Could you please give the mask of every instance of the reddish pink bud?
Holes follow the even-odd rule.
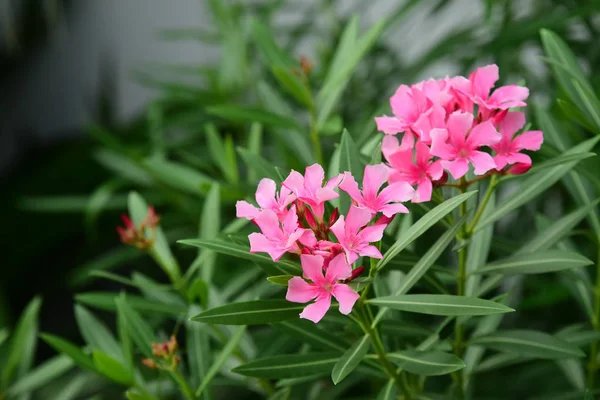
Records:
[[[308,225],[313,231],[316,230],[317,230],[318,226],[314,216],[310,210],[311,209],[306,208],[305,211],[304,216],[305,220]]]
[[[392,217],[387,217],[384,215],[383,215],[379,218],[378,218],[374,224],[375,225],[387,225],[394,219],[395,215],[390,216]]]
[[[301,254],[312,254],[311,250],[309,248],[305,247],[304,246],[301,250]]]
[[[501,110],[495,114],[492,118],[492,122],[494,125],[494,126],[498,127],[500,123],[506,116],[508,112],[508,109],[504,109],[506,110]]]
[[[433,185],[436,186],[442,185],[446,183],[448,179],[448,173],[445,171],[444,171],[440,179],[433,181],[432,182]]]
[[[361,275],[365,268],[364,266],[360,266],[352,271],[352,273],[349,279],[347,280],[351,281],[355,279]]]
[[[155,369],[158,367],[157,363],[153,360],[149,358],[146,358],[142,360],[142,364],[149,368],[154,369]]]
[[[339,216],[339,209],[336,207],[331,214],[329,218],[329,221],[328,226],[330,227],[336,222]]]
[[[507,174],[518,175],[526,173],[530,169],[532,165],[531,164],[523,163],[517,163],[513,165],[512,165],[507,169],[505,173]]]
[[[132,221],[127,214],[123,213],[122,215],[121,213],[121,218],[123,222],[123,223],[127,229],[135,229],[135,226]]]

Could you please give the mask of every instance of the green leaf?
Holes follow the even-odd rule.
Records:
[[[392,400],[396,399],[397,395],[397,388],[396,383],[394,379],[390,379],[383,387],[379,393],[377,397],[377,400]]]
[[[46,385],[63,374],[74,366],[72,359],[65,355],[58,355],[46,361],[34,369],[30,371],[10,386],[7,392],[8,396],[17,396],[28,392],[32,392]]]
[[[118,336],[122,357],[126,366],[130,371],[134,371],[134,354],[132,342],[131,338],[129,334],[129,323],[125,314],[123,314],[123,311],[117,308],[116,313],[116,321]]]
[[[198,387],[205,378],[211,365],[212,357],[209,334],[204,326],[188,320],[185,322],[186,330],[187,359],[189,367],[191,382],[193,386]],[[210,400],[213,398],[211,385],[208,385],[202,394],[203,400]],[[194,315],[198,313],[201,307],[196,306],[191,306],[189,315]]]
[[[402,311],[443,316],[459,316],[463,315],[470,316],[485,315],[512,312],[515,310],[502,304],[488,300],[471,297],[448,295],[424,294],[412,294],[410,295],[402,295],[381,297],[368,300],[368,303],[378,306]]]
[[[126,386],[134,386],[134,378],[131,372],[121,364],[121,363],[105,353],[97,350],[93,352],[93,361],[97,371],[112,380]]]
[[[592,261],[575,252],[560,250],[545,250],[542,252],[517,255],[491,263],[473,272],[478,274],[491,273],[496,273],[504,275],[529,274],[537,274],[558,271],[585,266],[593,264]]]
[[[144,166],[161,182],[168,186],[196,196],[203,196],[214,181],[209,177],[183,164],[159,158],[150,158],[145,160]]]
[[[337,385],[340,382],[356,368],[366,356],[370,345],[370,335],[365,335],[355,343],[346,351],[334,366],[331,375],[333,383]]]
[[[114,302],[117,308],[118,313],[122,315],[127,322],[126,326],[129,333],[129,335],[143,354],[147,357],[151,357],[152,355],[151,344],[155,339],[153,331],[150,325],[143,319],[141,315],[136,312],[130,304],[130,296],[124,294],[124,293],[114,299]]]
[[[345,351],[348,345],[345,340],[334,334],[326,330],[320,328],[315,324],[309,321],[301,319],[289,321],[274,324],[274,326],[293,337],[300,339],[302,341],[318,348],[334,350],[341,352]]]
[[[284,286],[288,287],[288,281],[295,276],[291,275],[280,275],[278,276],[271,276],[267,277],[268,281],[277,285]]]
[[[342,173],[347,171],[351,173],[357,182],[362,182],[364,169],[364,165],[361,161],[361,155],[354,141],[348,131],[344,129],[341,139],[339,151],[340,152],[339,167],[339,172]],[[350,206],[350,197],[343,194],[340,200],[341,208],[341,212],[346,213]]]
[[[397,296],[405,294],[418,282],[440,256],[455,237],[458,231],[467,220],[468,214],[457,221],[455,221],[454,225],[438,238],[434,244],[420,259],[403,279],[395,294]],[[389,309],[385,308],[381,308],[374,320],[371,326],[376,326],[386,314]],[[402,246],[407,240],[399,240]],[[418,233],[422,228],[418,228],[413,231]],[[425,216],[411,227],[415,227]],[[461,200],[467,200],[468,195]],[[432,213],[438,208],[437,207],[430,212]],[[447,203],[453,199],[446,202]]]
[[[217,374],[221,368],[238,345],[247,327],[240,327],[237,331],[230,339],[223,348],[219,355],[212,364],[210,368],[203,378],[202,382],[196,391],[196,397],[200,397],[206,388]]]
[[[200,239],[210,239],[218,236],[220,229],[221,222],[220,213],[220,188],[218,184],[214,184],[207,196],[202,209],[202,213],[200,223]],[[206,282],[211,282],[214,272],[216,255],[214,253],[207,259],[202,266],[201,273],[202,279]]]
[[[122,354],[118,344],[106,326],[84,307],[80,305],[75,305],[75,316],[80,331],[87,344],[94,350],[99,350],[118,359],[122,358]]]
[[[530,176],[523,181],[520,186],[520,190],[508,200],[497,206],[495,210],[488,216],[482,219],[476,226],[475,231],[479,230],[489,224],[494,222],[503,217],[513,210],[530,201],[545,191],[573,169],[573,167],[581,160],[575,160],[538,173]],[[600,137],[595,137],[579,144],[566,151],[565,154],[573,154],[587,152],[593,148],[600,138]]]
[[[153,396],[148,394],[144,394],[139,392],[134,389],[130,390],[128,390],[125,394],[127,399],[130,400],[158,400],[157,398]]]
[[[34,357],[38,326],[38,318],[39,312],[42,302],[41,298],[35,296],[29,303],[21,315],[11,336],[9,350],[3,365],[0,384],[0,388],[7,388],[14,376],[22,377],[30,367]]]
[[[216,128],[213,124],[207,124],[205,127],[205,133],[210,155],[215,164],[219,167],[224,177],[230,182],[234,184],[238,183],[239,179],[237,165],[233,148],[233,143],[230,137],[224,141],[219,134]]]
[[[305,305],[292,303],[284,300],[257,300],[253,301],[230,304],[210,309],[199,314],[191,318],[191,320],[201,322],[213,324],[232,325],[250,325],[265,324],[297,318],[300,312],[304,309]]]
[[[473,338],[470,342],[471,345],[479,345],[497,350],[502,352],[515,353],[522,356],[544,359],[557,359],[579,357],[583,357],[586,355],[574,345],[570,344],[565,341],[543,332],[527,330],[507,330],[505,331],[499,331],[486,335]]]
[[[301,104],[310,109],[314,106],[311,92],[306,81],[300,76],[294,73],[289,67],[273,66],[271,70],[274,76],[281,86],[286,91],[292,96]]]
[[[261,378],[279,379],[303,377],[323,373],[328,373],[338,361],[339,357],[339,353],[321,353],[313,353],[275,356],[256,360],[242,365],[235,368],[231,371],[242,375]]]
[[[92,371],[96,371],[92,358],[87,355],[77,346],[63,339],[53,335],[47,334],[40,334],[41,339],[57,351],[69,357],[74,363],[83,368]]]
[[[180,305],[168,304],[160,303],[148,300],[140,296],[134,295],[127,295],[127,300],[131,308],[137,311],[145,313],[150,313],[165,314],[179,317],[186,312],[185,307]],[[102,292],[88,292],[75,295],[75,300],[80,303],[103,310],[110,311],[115,311],[117,308],[115,304],[115,301],[118,295],[114,293]]]
[[[465,285],[465,296],[473,296],[481,282],[481,277],[476,275],[472,275],[472,272],[487,262],[493,237],[493,226],[491,225],[476,233],[472,236],[467,254],[466,267],[467,279]],[[496,200],[496,196],[494,192],[488,202],[482,214],[483,219],[495,209]]]
[[[230,256],[241,258],[260,263],[273,265],[284,274],[299,275],[301,274],[301,268],[296,264],[285,260],[281,260],[274,262],[268,255],[252,253],[249,253],[249,247],[232,243],[233,242],[218,239],[216,240],[188,239],[177,241],[181,244],[212,250],[218,253]]]
[[[216,105],[205,108],[207,113],[229,120],[242,123],[253,122],[259,122],[269,126],[297,130],[301,130],[301,127],[297,124],[295,120],[286,117],[260,108],[256,108],[244,107],[236,105]]]
[[[268,27],[257,19],[253,19],[251,23],[251,31],[255,42],[259,50],[270,66],[286,67],[290,68],[298,65],[290,56],[279,47],[275,41],[275,37]]]
[[[437,351],[431,351],[423,352],[411,350],[396,352],[388,354],[389,359],[401,368],[411,373],[426,376],[431,376],[444,375],[461,369],[465,367],[464,361],[454,355]]]
[[[476,191],[472,191],[451,198],[434,208],[422,217],[409,228],[402,235],[388,250],[383,256],[383,258],[379,261],[377,266],[378,270],[384,267],[387,263],[429,229],[465,201],[476,193]]]
[[[237,150],[245,164],[250,170],[255,171],[258,176],[262,178],[267,178],[271,179],[275,181],[279,181],[280,179],[279,175],[272,163],[259,156],[260,155],[253,154],[248,150],[238,147]]]
[[[8,330],[9,329],[3,328],[1,329],[0,330],[0,346],[9,338],[10,334]]]
[[[581,152],[583,153],[567,154],[562,154],[558,156],[542,162],[535,164],[527,173],[528,176],[532,175],[555,166],[562,165],[574,161],[580,161],[584,160],[588,158],[594,157],[598,154],[589,152]],[[504,175],[498,180],[501,182],[518,178],[522,175]]]

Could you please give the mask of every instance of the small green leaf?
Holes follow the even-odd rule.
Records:
[[[291,275],[280,275],[278,276],[273,276],[267,277],[268,281],[277,285],[286,286],[287,288],[288,284],[288,281],[295,276]]]
[[[346,351],[334,366],[331,375],[333,383],[337,385],[340,382],[354,370],[366,356],[370,345],[370,335],[365,335],[360,339],[351,347]]]
[[[159,158],[150,158],[145,161],[144,165],[158,180],[168,186],[196,196],[203,196],[214,181],[209,177],[183,164]]]
[[[396,399],[397,395],[397,387],[396,382],[394,379],[390,379],[383,387],[379,393],[376,400],[392,400]]]
[[[125,394],[127,399],[130,400],[158,400],[157,398],[148,394],[144,394],[139,392],[134,389],[130,390],[128,390]]]
[[[339,359],[339,353],[322,353],[315,353],[274,356],[256,360],[242,365],[235,368],[232,371],[239,374],[253,377],[279,379],[303,377],[323,373],[328,373],[332,369]]]
[[[118,359],[122,357],[122,353],[118,344],[106,326],[84,307],[80,305],[75,305],[75,316],[80,331],[87,344],[93,349],[102,351]]]
[[[151,357],[152,355],[151,345],[155,338],[151,326],[144,320],[140,314],[136,312],[130,304],[130,296],[123,294],[113,299],[118,311],[128,323],[126,325],[129,335],[143,354],[147,357]]]
[[[294,73],[289,67],[273,66],[272,68],[272,72],[277,81],[281,84],[282,88],[292,96],[301,104],[310,109],[310,108],[314,107],[312,95],[306,81],[300,76]]]
[[[175,316],[180,316],[186,312],[185,306],[173,304],[166,304],[148,300],[143,297],[135,295],[127,295],[127,300],[131,308],[139,312],[148,313],[165,314]],[[75,295],[75,300],[80,303],[103,310],[110,311],[116,311],[115,299],[118,297],[118,294],[105,292],[88,292]]]
[[[214,184],[211,188],[207,196],[202,209],[202,213],[200,223],[200,238],[205,239],[210,239],[215,237],[219,234],[221,222],[220,213],[220,188],[218,184]],[[214,271],[216,255],[214,253],[203,263],[201,270],[202,279],[206,282],[211,283]]]
[[[97,371],[115,382],[128,386],[134,386],[134,378],[131,372],[121,364],[121,363],[105,353],[97,350],[93,352],[93,361]]]
[[[253,122],[260,122],[266,125],[276,127],[297,130],[301,130],[301,128],[294,120],[278,114],[259,108],[244,107],[236,105],[216,105],[205,108],[207,113],[229,120],[242,123]]]
[[[199,314],[191,318],[191,320],[206,323],[228,325],[250,325],[265,324],[297,318],[301,311],[304,309],[305,305],[292,303],[284,300],[258,300],[254,301],[230,304],[210,309]]]
[[[230,339],[225,345],[219,355],[212,364],[210,368],[203,378],[202,382],[196,391],[195,395],[197,397],[201,396],[204,391],[211,381],[217,374],[221,368],[238,345],[247,327],[240,327],[237,331]]]
[[[198,387],[205,378],[209,370],[212,363],[212,354],[209,334],[204,326],[188,320],[185,322],[186,332],[187,359],[189,367],[191,382],[193,386]],[[202,399],[209,400],[213,399],[212,392],[212,385],[208,384],[202,395]],[[195,315],[200,311],[200,307],[191,305],[189,315]]]
[[[92,371],[96,371],[92,358],[85,354],[80,348],[69,342],[61,338],[48,334],[40,334],[41,339],[45,341],[49,345],[57,351],[67,356],[75,362],[79,366],[85,369]]]
[[[17,396],[25,393],[34,391],[53,381],[55,379],[62,375],[74,366],[74,363],[71,358],[65,355],[58,355],[46,361],[29,372],[21,378],[11,385],[7,393],[10,396]]]
[[[349,344],[342,338],[326,330],[320,328],[315,324],[309,321],[302,319],[298,319],[296,320],[288,321],[275,324],[274,326],[293,337],[318,348],[334,350],[341,352],[345,351]]]
[[[472,191],[451,198],[434,208],[422,217],[409,228],[402,235],[388,250],[383,256],[383,258],[379,261],[377,266],[378,270],[384,267],[392,259],[435,224],[451,212],[462,203],[475,194],[477,191]]]
[[[488,300],[471,297],[448,295],[422,294],[413,294],[411,295],[404,295],[380,297],[369,300],[368,303],[378,306],[391,308],[396,310],[426,314],[444,316],[459,316],[463,315],[470,316],[484,315],[513,312],[514,310],[502,304]]]
[[[504,275],[531,274],[536,274],[559,271],[574,268],[581,267],[593,264],[592,261],[575,252],[560,250],[545,250],[542,252],[517,255],[491,263],[473,272],[478,274],[491,273],[496,273]]]
[[[238,183],[239,179],[237,165],[233,148],[233,143],[229,135],[224,141],[219,133],[213,124],[207,124],[205,127],[205,133],[210,155],[213,161],[219,168],[224,176],[230,183],[234,184]]]
[[[339,173],[350,172],[358,183],[362,181],[362,179],[365,165],[361,161],[361,155],[354,141],[348,131],[345,129],[343,131],[339,148]],[[345,213],[349,210],[351,199],[346,195],[342,195],[340,198],[340,212]]]
[[[251,23],[251,30],[255,43],[265,59],[270,66],[287,67],[293,67],[298,64],[285,52],[277,45],[274,34],[267,26],[257,19],[253,19]]]
[[[419,352],[421,351],[405,350],[407,351],[396,352],[388,354],[389,359],[404,370],[418,375],[429,376],[445,375],[461,369],[465,367],[464,361],[454,355],[442,352],[435,351]]]
[[[279,181],[280,177],[277,171],[271,162],[267,161],[263,158],[256,154],[252,154],[249,150],[242,148],[238,147],[237,150],[241,157],[244,162],[249,169],[255,171],[257,175],[263,178],[267,178],[271,179],[275,181]]]
[[[578,357],[585,357],[584,353],[574,345],[543,332],[527,330],[507,330],[505,331],[499,331],[486,335],[473,338],[469,343],[473,345],[479,345],[497,350],[502,352],[515,353],[522,356],[544,359],[557,359]]]

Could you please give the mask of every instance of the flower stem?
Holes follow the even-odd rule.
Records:
[[[316,113],[314,109],[315,108],[311,108],[310,113],[310,137],[317,164],[323,165],[323,158],[320,137],[316,122]]]
[[[596,283],[594,289],[594,315],[591,322],[593,327],[596,331],[600,331],[600,244],[598,247],[598,253],[596,267]],[[590,347],[590,357],[588,367],[588,376],[587,385],[589,390],[593,390],[595,385],[595,378],[598,368],[597,358],[599,342],[597,341],[593,341]],[[598,238],[599,242],[600,238]]]
[[[197,400],[194,392],[185,378],[178,369],[176,368],[171,371],[171,375],[176,382],[180,388],[186,399],[191,400]]]
[[[471,236],[485,209],[498,183],[497,179],[497,175],[492,175],[487,189],[484,196],[483,200],[479,206],[475,216],[471,222],[466,230],[466,235]],[[463,202],[460,206],[465,205],[466,208],[466,203]]]

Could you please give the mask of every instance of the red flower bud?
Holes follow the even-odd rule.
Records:
[[[523,163],[517,163],[512,165],[504,172],[507,174],[518,175],[526,173],[530,169],[532,165],[531,164]]]
[[[364,266],[361,266],[353,270],[351,276],[348,280],[351,281],[355,279],[361,275],[365,268]]]
[[[336,207],[331,214],[329,218],[329,221],[328,226],[330,227],[336,222],[339,216],[339,209]]]
[[[318,225],[315,218],[310,209],[306,208],[305,210],[304,217],[306,222],[310,228],[314,231],[318,230]]]

